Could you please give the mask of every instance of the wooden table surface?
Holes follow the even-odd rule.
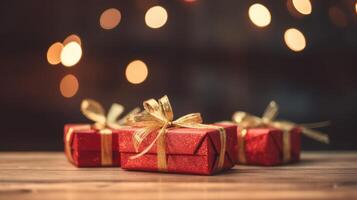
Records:
[[[161,199],[165,200],[176,199],[285,199],[357,199],[357,152],[306,152],[302,154],[302,162],[295,164],[276,167],[237,166],[233,169],[220,175],[210,176],[184,175],[125,171],[118,168],[76,168],[68,163],[62,152],[30,152],[26,153],[2,152],[0,156],[0,200],[10,199],[14,200],[37,199],[72,199],[94,200],[105,199]]]

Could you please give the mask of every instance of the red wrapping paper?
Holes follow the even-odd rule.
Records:
[[[220,138],[218,130],[210,129],[175,128],[169,128],[165,137],[166,145],[167,162],[168,166],[168,172],[193,174],[210,175],[218,172],[217,167],[219,151],[220,151]],[[119,145],[121,160],[121,168],[129,170],[154,171],[158,171],[157,162],[157,158],[156,143],[154,146],[147,154],[135,159],[130,159],[130,157],[137,154],[132,143],[132,135],[138,128],[120,129]],[[236,126],[228,125],[219,125],[225,127],[227,138],[227,142],[224,165],[222,170],[226,170],[232,168],[235,164],[237,156],[237,147]],[[156,133],[151,133],[142,143],[139,149],[139,153],[154,140]]]
[[[70,142],[71,151],[74,163],[72,163],[78,167],[101,167],[101,136],[98,132],[100,131],[90,128],[89,129],[79,130],[75,130],[71,137]],[[112,156],[113,166],[120,166],[120,156],[119,152],[118,138],[119,130],[112,130]],[[77,128],[87,124],[67,124],[64,128],[64,143],[66,143],[66,135],[68,132],[69,128]]]
[[[253,165],[259,165],[268,166],[279,165],[284,164],[283,159],[283,131],[278,129],[272,128],[251,128],[247,129],[247,133],[244,139],[245,146],[244,148],[246,160],[244,164]],[[290,163],[300,161],[301,130],[299,128],[295,128],[290,131],[291,156]],[[237,132],[239,135],[239,127]]]

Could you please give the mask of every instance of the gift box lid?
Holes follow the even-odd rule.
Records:
[[[74,133],[70,136],[71,146],[71,148],[77,151],[100,151],[101,147],[101,135],[100,135],[98,130],[91,128],[91,124],[66,124],[64,127],[64,142],[66,142],[66,138],[69,130],[70,128],[74,129]],[[119,147],[118,142],[118,130],[112,130],[113,135],[112,136],[112,150],[114,151],[118,151]]]
[[[166,153],[170,155],[178,154],[181,155],[206,155],[210,152],[213,152],[209,148],[213,147],[216,154],[220,153],[220,147],[221,145],[219,131],[215,129],[204,129],[182,128],[168,128],[165,138],[166,144]],[[123,153],[136,153],[132,140],[132,134],[139,128],[132,127],[125,129],[121,129],[119,140],[119,151]],[[218,124],[215,126],[220,126],[225,128],[227,137],[227,144],[226,153],[233,161],[235,157],[235,149],[237,144],[236,133],[237,127],[234,125],[228,125]],[[146,148],[155,138],[157,132],[152,132],[144,140],[140,146],[138,152],[140,152]],[[156,144],[149,150],[148,154],[156,154],[157,152]],[[208,145],[203,142],[206,138],[212,145]]]

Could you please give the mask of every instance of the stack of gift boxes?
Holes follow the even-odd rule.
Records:
[[[124,169],[131,170],[151,171],[208,175],[212,175],[231,168],[237,164],[271,166],[300,161],[300,135],[304,134],[322,142],[328,143],[328,136],[304,126],[300,126],[288,121],[275,121],[278,110],[276,102],[271,102],[261,118],[244,112],[235,112],[231,121],[212,124],[204,124],[200,113],[190,113],[175,120],[169,98],[165,96],[157,100],[151,99],[143,102],[144,110],[135,109],[125,116],[119,119],[124,109],[120,104],[114,104],[106,114],[103,108],[98,102],[88,99],[82,101],[81,108],[82,113],[94,123],[90,124],[67,124],[64,128],[64,140],[66,156],[71,163],[78,167],[119,166]]]

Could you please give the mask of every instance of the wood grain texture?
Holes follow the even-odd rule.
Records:
[[[118,168],[76,168],[68,163],[63,153],[37,152],[20,153],[4,152],[0,154],[0,199],[24,200],[29,199],[72,199],[96,200],[101,199],[161,199],[165,200],[176,199],[305,199],[357,199],[357,152],[304,152],[300,163],[276,167],[237,166],[233,169],[225,173],[213,176],[204,176],[171,174],[125,171]]]

